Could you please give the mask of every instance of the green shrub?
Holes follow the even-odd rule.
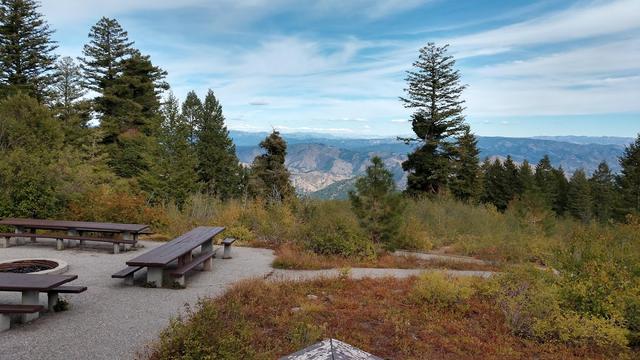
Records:
[[[536,339],[541,340],[556,340],[568,344],[576,346],[594,346],[600,348],[606,348],[615,351],[623,351],[628,344],[628,330],[617,326],[613,321],[593,316],[582,316],[574,312],[568,311],[551,317],[536,320],[533,325],[533,334]]]
[[[372,242],[363,231],[354,215],[346,202],[335,202],[320,202],[312,204],[311,216],[301,230],[301,235],[304,246],[315,253],[327,255],[338,255],[348,257],[371,257],[375,255],[375,249]]]
[[[623,351],[628,343],[628,331],[619,325],[615,320],[573,310],[563,299],[562,279],[549,271],[544,271],[529,267],[516,267],[492,280],[497,284],[496,303],[504,315],[508,325],[516,335],[541,341],[556,341],[577,346],[592,346],[608,349],[615,352]]]
[[[412,296],[414,300],[438,307],[445,308],[461,305],[473,296],[475,291],[467,279],[455,279],[440,272],[426,272],[419,277],[412,291]]]

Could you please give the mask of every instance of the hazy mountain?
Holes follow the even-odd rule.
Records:
[[[549,140],[565,142],[577,144],[588,144],[611,145],[618,145],[622,147],[627,146],[635,140],[634,138],[626,137],[613,137],[605,136],[601,137],[581,136],[537,136],[533,139]]]
[[[353,184],[353,179],[362,174],[372,156],[380,156],[391,171],[401,189],[406,183],[406,176],[400,165],[413,148],[394,138],[368,139],[351,139],[315,134],[283,134],[289,145],[286,163],[292,174],[292,180],[297,189],[301,192],[324,198],[344,197]],[[618,157],[622,154],[625,145],[633,139],[618,138],[559,137],[570,141],[536,138],[479,137],[479,146],[482,158],[504,158],[508,155],[512,156],[517,163],[527,160],[533,164],[537,163],[545,154],[549,155],[555,166],[561,165],[568,175],[582,167],[590,174],[602,160],[607,161],[614,171],[619,171]],[[255,156],[261,153],[258,144],[268,134],[232,131],[231,135],[237,146],[238,156],[243,163],[250,164]]]

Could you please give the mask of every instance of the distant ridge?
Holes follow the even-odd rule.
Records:
[[[375,155],[380,156],[394,175],[399,187],[403,188],[406,183],[406,176],[401,166],[412,147],[394,138],[364,139],[354,139],[311,133],[282,134],[289,145],[287,159],[287,165],[292,174],[292,181],[299,192],[323,198],[344,198],[353,185],[354,179],[363,173],[371,157]],[[606,161],[615,173],[619,170],[618,158],[624,150],[624,146],[633,141],[633,138],[568,136],[550,137],[546,136],[527,138],[497,137],[478,137],[482,158],[506,158],[509,154],[518,163],[527,160],[534,165],[546,154],[555,166],[562,166],[568,176],[581,167],[590,174],[595,170],[601,161]],[[231,135],[237,147],[238,158],[244,163],[250,164],[255,156],[261,153],[258,144],[268,133],[258,133],[231,131]]]

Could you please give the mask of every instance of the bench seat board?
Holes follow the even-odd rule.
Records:
[[[126,262],[128,266],[157,267],[165,267],[174,260],[211,240],[217,235],[224,231],[225,227],[198,227],[175,239],[135,258]]]
[[[87,286],[61,286],[48,290],[46,291],[48,292],[63,293],[74,294],[81,293],[87,290]]]
[[[111,276],[113,278],[125,278],[133,274],[139,270],[143,268],[139,266],[129,266],[124,269],[116,273]]]
[[[220,243],[224,245],[229,245],[233,244],[236,240],[235,238],[226,238]]]
[[[44,306],[40,305],[27,305],[15,304],[17,305],[9,304],[0,304],[0,314],[27,314],[39,312],[44,310]]]
[[[116,243],[131,244],[135,244],[135,241],[131,240],[109,238],[95,237],[78,236],[59,234],[45,234],[23,233],[0,233],[0,237],[21,238],[43,238],[56,239],[77,240],[90,241],[103,242]]]
[[[186,264],[171,271],[169,275],[176,277],[182,276],[194,268],[208,259],[215,256],[216,251],[212,251],[210,252],[202,253],[192,259],[192,261]]]

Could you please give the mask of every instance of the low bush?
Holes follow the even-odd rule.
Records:
[[[311,215],[301,230],[301,240],[304,247],[318,254],[329,255],[338,255],[346,257],[367,258],[374,257],[376,252],[373,243],[362,229],[354,215],[350,210],[348,206],[341,202],[317,202],[312,205]]]
[[[418,278],[412,292],[412,296],[416,301],[443,308],[448,308],[456,306],[460,306],[474,295],[474,289],[470,284],[469,279],[455,279],[440,272],[426,272]]]
[[[562,278],[549,271],[544,271],[530,267],[518,267],[499,276],[493,281],[497,283],[495,297],[498,308],[502,311],[509,327],[516,335],[540,341],[555,341],[576,346],[585,346],[599,348],[612,354],[624,352],[628,343],[628,331],[613,319],[577,311],[568,304],[563,296]]]

